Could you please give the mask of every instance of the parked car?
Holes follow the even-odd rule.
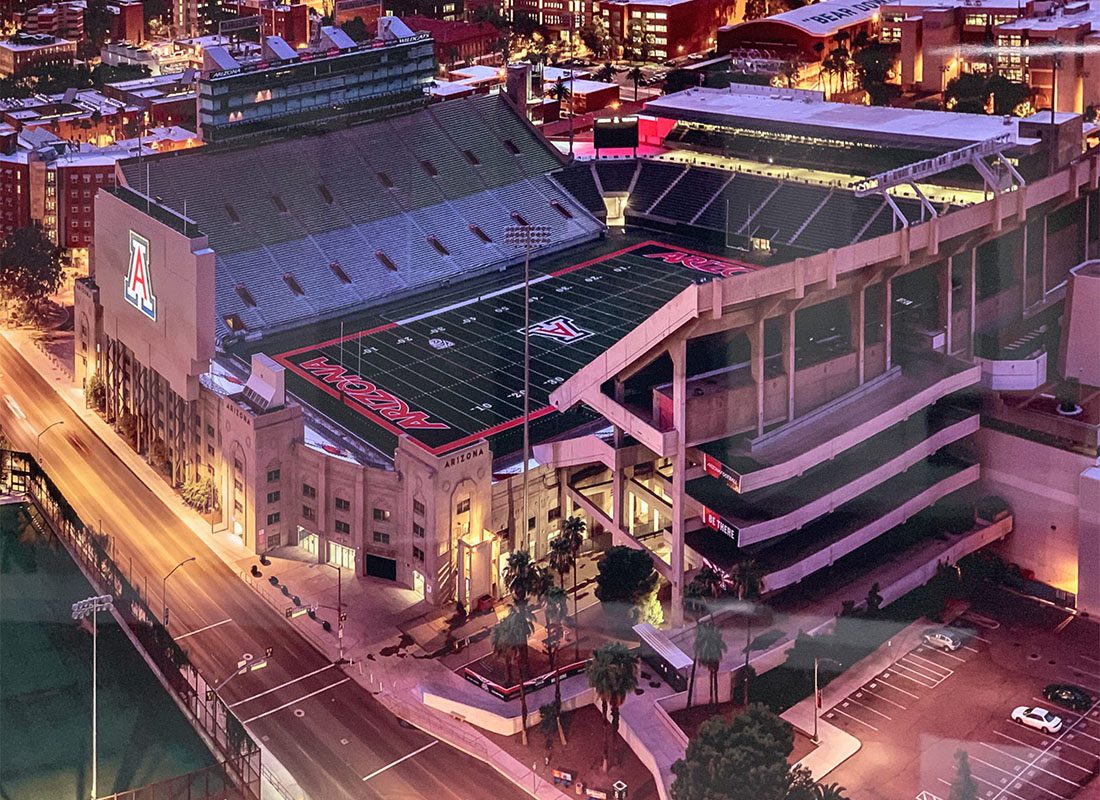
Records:
[[[1010,715],[1012,720],[1025,726],[1053,735],[1062,729],[1062,719],[1043,708],[1035,707],[1019,706],[1014,709]]]
[[[1088,710],[1093,704],[1093,698],[1083,689],[1077,686],[1068,684],[1052,684],[1045,687],[1042,694],[1046,699],[1065,707],[1080,712]]]
[[[939,649],[952,652],[961,648],[963,643],[961,638],[958,633],[946,628],[939,628],[927,631],[922,635],[922,640],[925,645]]]

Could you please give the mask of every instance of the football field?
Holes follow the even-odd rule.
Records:
[[[524,287],[520,270],[503,275],[498,287],[484,285],[479,293],[425,311],[422,297],[417,307],[398,307],[382,317],[362,315],[362,327],[347,319],[339,336],[286,349],[265,349],[288,370],[288,389],[387,453],[392,453],[398,436],[407,435],[427,450],[437,455],[487,437],[498,456],[520,449],[523,406]],[[530,407],[533,443],[584,421],[584,411],[557,415],[547,402],[551,391],[599,355],[689,285],[757,268],[649,240],[554,272],[532,275],[530,290]]]

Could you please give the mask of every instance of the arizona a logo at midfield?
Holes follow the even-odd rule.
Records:
[[[128,302],[151,319],[156,321],[156,298],[153,293],[149,268],[149,241],[131,230],[129,236],[129,264],[126,279],[124,296]]]
[[[529,334],[533,336],[539,336],[566,343],[571,343],[592,336],[593,332],[584,329],[575,324],[571,318],[563,316],[559,316],[554,318],[533,324],[528,329]],[[523,333],[522,328],[518,332]]]

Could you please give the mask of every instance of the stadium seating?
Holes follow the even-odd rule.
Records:
[[[562,166],[558,155],[502,96],[480,96],[456,101],[387,120],[352,127],[317,137],[281,139],[247,149],[208,148],[122,164],[126,184],[143,193],[148,175],[150,195],[196,222],[217,254],[216,299],[219,337],[229,333],[223,319],[236,313],[250,330],[292,326],[338,312],[362,307],[501,265],[519,254],[504,242],[504,230],[520,218],[551,228],[550,250],[596,237],[602,229],[598,220],[546,173]]]
[[[690,169],[649,212],[654,215],[685,223],[691,223],[697,214],[715,197],[716,193],[732,179],[733,174],[715,170]]]
[[[637,167],[637,161],[632,159],[625,161],[595,161],[594,168],[604,193],[619,193],[628,191],[633,181]]]
[[[689,168],[668,162],[644,160],[640,162],[638,175],[628,199],[627,204],[628,208],[636,213],[644,214],[648,212],[650,208],[670,187],[674,181],[687,172]]]
[[[593,171],[593,166],[586,162],[579,162],[572,166],[553,174],[553,179],[586,208],[590,213],[603,218],[606,214],[606,207],[599,191]]]

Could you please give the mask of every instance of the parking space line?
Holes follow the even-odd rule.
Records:
[[[951,653],[944,651],[934,651],[939,655],[949,658],[959,663],[968,663],[966,659],[957,656]]]
[[[1075,787],[1079,787],[1078,783],[1048,770],[1036,764],[1032,767]],[[986,742],[981,741],[980,744],[1012,759],[1021,763],[1029,763],[1024,760],[1006,751],[1001,750]]]
[[[1024,741],[1015,738],[996,729],[994,733],[1025,747],[1038,750],[1039,746],[1030,744]],[[1093,757],[1097,755],[1070,742],[1062,741],[1061,744],[1079,751]],[[1078,766],[1074,762],[1064,759],[1059,756],[1054,756],[1076,767]]]
[[[994,796],[993,800],[998,800],[1004,793],[1018,800],[1026,800],[1028,799],[1008,790],[1007,786],[999,786],[983,778],[976,773],[972,773],[972,777],[979,782],[984,783],[996,790],[1001,790]]]
[[[1020,772],[1011,772],[986,761],[976,756],[971,755],[970,758],[976,762],[982,764],[1006,775],[1013,779],[1009,783],[1019,780],[1061,800],[1068,800],[1070,799],[1066,796],[1044,787],[1040,784],[1034,782],[1023,776],[1024,771],[1031,768],[1035,765],[1024,762],[1025,766]]]
[[[912,653],[907,656],[922,661],[939,670],[943,670],[947,673],[943,677],[950,677],[954,672],[953,670],[916,654]]]
[[[1075,729],[1071,731],[1076,734],[1080,734],[1086,737],[1095,741],[1100,742],[1100,737],[1095,736],[1083,730],[1079,729]],[[1072,723],[1069,727],[1072,729],[1074,725],[1083,720],[1088,721],[1083,717],[1076,722]]]
[[[1100,659],[1095,658],[1091,657],[1081,654],[1080,658],[1090,661],[1100,666]]]
[[[298,677],[289,680],[283,683],[251,696],[238,701],[229,705],[230,709],[264,696],[292,684],[303,680],[331,668],[335,666],[334,662],[330,664]]]
[[[892,721],[893,718],[867,705],[856,700],[852,697],[848,697],[848,701],[866,709],[867,710],[880,716],[887,720]]]
[[[916,700],[920,699],[918,695],[912,693],[899,687],[895,686],[887,681],[885,679],[881,674],[876,682],[895,690],[896,691],[906,695]]]
[[[1100,679],[1100,673],[1091,672],[1081,667],[1070,667],[1076,672],[1093,678]]]
[[[965,645],[963,645],[962,649],[964,649],[974,653],[979,653],[980,651],[972,647]]]
[[[930,689],[936,688],[939,682],[935,677],[922,673],[915,669],[900,662],[893,663],[892,667],[895,673],[902,677],[908,678],[914,682]],[[925,680],[932,681],[931,685],[914,679],[897,670],[905,670],[919,676]]]
[[[1033,766],[1056,745],[1063,741],[1068,732],[1072,729],[1072,725],[1064,728],[1060,734],[1052,739],[1052,741],[1030,762]],[[1004,790],[992,798],[992,800],[997,800],[1004,792]],[[1095,709],[1100,703],[1094,703],[1090,710]]]
[[[862,690],[882,701],[886,702],[902,710],[907,710],[907,707],[888,698],[881,694],[875,692],[865,686]]]
[[[295,705],[315,696],[338,686],[351,680],[350,678],[346,677],[341,680],[322,688],[270,710],[250,718],[242,721],[242,724],[248,724],[262,718],[293,705]]]
[[[877,732],[880,730],[874,726],[855,717],[835,707],[831,711],[849,718],[860,724],[865,726]]]

